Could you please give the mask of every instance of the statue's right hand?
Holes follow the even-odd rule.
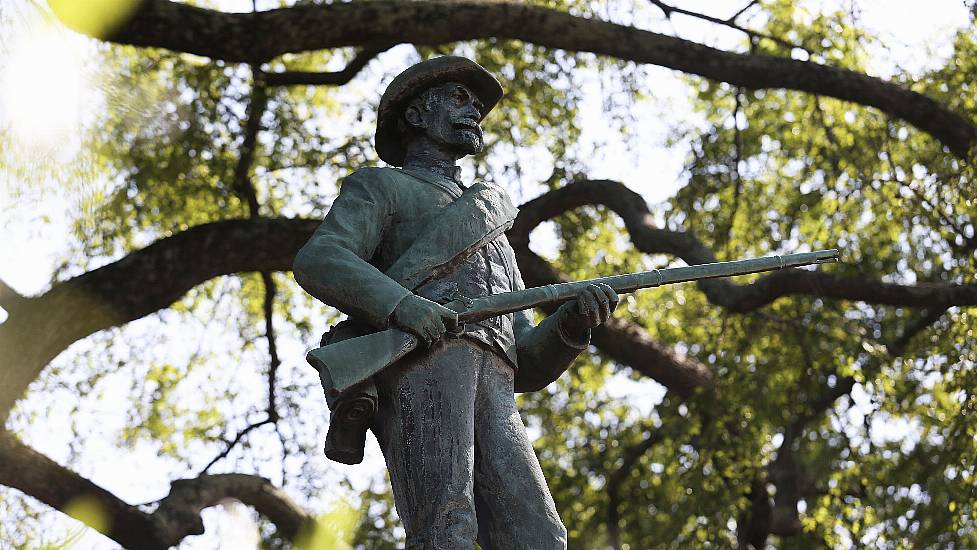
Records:
[[[456,312],[441,305],[417,295],[412,294],[404,298],[397,306],[391,316],[391,321],[398,327],[416,336],[428,346],[439,340],[447,330],[455,330],[458,320]]]

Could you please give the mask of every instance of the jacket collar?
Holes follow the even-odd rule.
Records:
[[[397,168],[397,169],[416,179],[433,186],[443,191],[449,195],[454,199],[460,198],[463,192],[466,187],[462,184],[458,182],[453,182],[428,171],[413,169]]]

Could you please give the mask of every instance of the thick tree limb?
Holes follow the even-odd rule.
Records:
[[[128,504],[92,482],[61,466],[50,459],[7,435],[0,435],[0,484],[15,488],[60,511],[65,511],[73,503],[80,504],[82,498],[88,505],[96,505],[109,524],[106,535],[128,548],[164,548],[162,544],[150,544],[151,540],[161,535],[164,530],[162,523],[136,507]]]
[[[267,479],[255,475],[231,473],[227,474],[203,475],[195,478],[176,480],[171,484],[171,490],[168,496],[161,500],[157,513],[168,519],[176,517],[178,528],[171,528],[174,543],[191,532],[183,532],[195,527],[185,515],[192,514],[194,519],[199,518],[199,512],[205,508],[215,505],[228,498],[232,498],[252,507],[259,513],[274,523],[283,536],[288,539],[292,539],[307,529],[313,528],[315,521],[314,516],[304,511],[282,490],[276,487]]]
[[[7,309],[11,309],[15,308],[27,299],[0,279],[0,307]]]
[[[8,433],[0,436],[0,484],[13,487],[60,511],[70,511],[79,504],[96,508],[107,521],[105,535],[127,548],[164,549],[176,545],[186,536],[204,533],[200,511],[230,497],[253,507],[275,524],[284,536],[290,538],[314,524],[314,518],[300,508],[282,491],[263,478],[244,474],[205,475],[196,478],[173,481],[169,495],[160,501],[155,512],[150,513],[127,503],[92,482],[14,439]]]
[[[8,311],[9,317],[0,327],[0,425],[5,421],[9,410],[47,363],[74,342],[99,330],[121,325],[167,307],[195,286],[216,276],[253,271],[289,271],[295,252],[304,244],[319,222],[315,220],[259,219],[255,220],[231,220],[198,226],[159,241],[120,260],[56,285],[43,295],[29,299]]]
[[[120,260],[56,285],[42,296],[26,299],[8,310],[9,318],[0,327],[0,422],[4,421],[12,406],[49,361],[74,342],[97,331],[126,323],[169,306],[194,286],[217,276],[243,272],[289,270],[296,251],[303,245],[319,222],[314,220],[258,219],[232,220],[203,225],[163,239]],[[576,183],[548,193],[524,205],[509,238],[518,252],[528,282],[543,284],[559,276],[528,251],[528,232],[542,221],[585,204],[603,204],[623,217],[634,244],[643,252],[673,254],[692,264],[716,261],[712,251],[690,233],[655,228],[643,199],[617,182],[595,181]],[[977,304],[977,285],[900,285],[798,270],[778,272],[747,285],[718,280],[699,283],[710,300],[732,311],[750,311],[784,296],[794,294],[865,301],[871,303],[919,307]],[[710,380],[708,370],[663,348],[638,327],[616,321],[594,332],[594,343],[612,358],[660,381],[683,396]]]
[[[913,285],[886,283],[870,278],[835,275],[818,271],[787,269],[764,276],[749,284],[738,285],[726,279],[702,280],[698,284],[710,301],[733,312],[746,312],[756,310],[784,296],[798,295],[859,301],[876,304],[915,307],[959,305],[977,305],[977,284],[924,283]],[[618,182],[603,180],[588,180],[575,183],[549,192],[521,206],[519,218],[510,233],[513,241],[527,242],[529,231],[544,221],[570,210],[587,205],[601,205],[620,215],[636,248],[648,254],[667,254],[677,256],[691,265],[718,261],[714,252],[690,232],[662,229],[656,226],[643,198]]]
[[[598,20],[578,17],[563,12],[529,4],[480,0],[465,0],[454,2],[413,2],[402,0],[306,5],[248,14],[220,12],[165,0],[144,0],[134,16],[111,35],[108,41],[147,47],[160,47],[229,61],[261,63],[285,53],[383,43],[408,43],[430,45],[485,38],[516,39],[546,47],[587,52],[661,66],[750,89],[784,88],[842,99],[875,108],[906,121],[939,139],[957,155],[965,157],[977,141],[977,129],[972,122],[925,96],[870,76],[839,68],[786,58],[732,53],[682,39]]]
[[[294,253],[305,243],[319,222],[314,220],[254,219],[225,221],[199,226],[161,240],[118,261],[59,284],[43,295],[25,301],[24,306],[10,312],[10,317],[0,328],[0,421],[4,421],[14,403],[49,362],[72,343],[99,330],[121,325],[167,307],[196,285],[217,276],[243,272],[290,271]],[[613,357],[685,395],[711,378],[708,370],[694,362],[681,358],[656,342],[641,329],[620,319],[606,328],[594,332],[594,342]],[[527,267],[527,281],[536,281],[531,277],[553,277],[537,268]]]
[[[609,358],[659,382],[681,397],[689,397],[696,389],[711,384],[712,374],[708,367],[691,358],[685,357],[656,341],[641,326],[613,316],[602,326],[592,330],[592,342]],[[528,245],[517,236],[510,239],[514,247],[519,266],[527,286],[539,286],[567,281],[567,278],[554,269],[550,264],[528,249]]]

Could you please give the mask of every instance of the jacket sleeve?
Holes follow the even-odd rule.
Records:
[[[555,312],[544,319],[538,326],[534,326],[530,311],[526,310],[514,313],[513,330],[516,343],[518,369],[515,378],[515,392],[538,391],[559,378],[569,367],[580,352],[588,347],[590,339],[590,329],[580,334],[570,334],[564,329],[562,321],[569,307],[575,303],[571,301],[560,306]],[[514,258],[512,262],[514,270],[514,291],[526,288]]]
[[[352,317],[365,321],[377,328],[386,328],[390,315],[401,300],[411,292],[367,262],[373,255],[390,223],[396,203],[396,184],[382,180],[374,170],[359,170],[344,179],[339,194],[322,223],[296,256],[293,267],[294,277],[301,287],[321,301],[336,308]]]

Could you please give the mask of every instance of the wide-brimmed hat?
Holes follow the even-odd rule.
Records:
[[[426,60],[409,67],[393,79],[382,95],[378,108],[375,147],[379,156],[385,163],[401,167],[407,150],[398,125],[398,118],[406,104],[419,93],[434,86],[449,82],[456,82],[466,85],[478,98],[484,106],[482,118],[496,105],[503,95],[502,87],[496,78],[480,65],[466,58],[457,56],[444,56]]]

